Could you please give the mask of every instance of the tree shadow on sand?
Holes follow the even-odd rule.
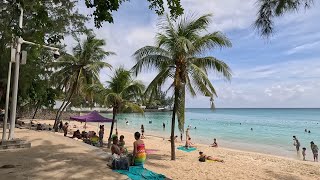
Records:
[[[14,168],[6,169],[0,169],[0,175],[1,179],[47,179],[45,180],[54,179],[127,179],[127,177],[114,172],[106,166],[106,162],[100,159],[90,150],[83,152],[77,152],[76,146],[67,146],[62,144],[54,145],[49,141],[43,141],[40,145],[27,149],[12,150],[0,152],[0,166],[10,164],[15,166]],[[85,164],[84,163],[83,159],[86,159]]]

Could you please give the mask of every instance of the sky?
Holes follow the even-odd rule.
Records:
[[[254,30],[253,25],[258,8],[255,0],[181,0],[185,14],[203,15],[209,13],[213,14],[212,23],[208,32],[221,31],[232,41],[232,47],[225,49],[211,49],[209,54],[227,63],[232,69],[232,81],[227,81],[213,73],[209,73],[209,77],[217,92],[218,96],[215,100],[216,108],[289,108],[300,107],[305,108],[320,107],[320,98],[319,94],[320,84],[320,25],[319,21],[320,15],[320,3],[315,3],[314,7],[308,10],[303,9],[299,12],[290,13],[277,19],[275,23],[275,32],[270,39],[263,38]],[[132,54],[141,47],[148,45],[154,45],[155,35],[159,30],[157,26],[159,18],[154,12],[148,9],[148,1],[134,0],[130,2],[126,2],[121,6],[119,11],[114,13],[114,24],[104,23],[102,28],[98,29],[94,28],[93,22],[86,23],[88,27],[93,29],[98,38],[106,39],[107,44],[104,48],[109,51],[114,51],[117,55],[104,59],[115,68],[123,66],[129,70],[135,63]],[[209,98],[198,95],[195,99],[187,95],[186,108],[209,108]],[[146,71],[136,77],[147,85],[157,73]],[[109,79],[113,72],[107,69],[100,73],[102,83]],[[93,11],[84,7],[84,2],[80,1],[78,7],[81,12],[89,13]],[[75,43],[70,37],[65,40],[69,48]]]

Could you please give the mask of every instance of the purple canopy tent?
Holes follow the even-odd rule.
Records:
[[[90,122],[94,122],[103,123],[112,122],[112,119],[104,117],[101,115],[96,111],[93,111],[85,115],[81,116],[74,116],[70,117],[71,120],[75,120],[81,122],[86,122],[84,123]]]

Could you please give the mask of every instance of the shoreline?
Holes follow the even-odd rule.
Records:
[[[284,153],[267,153],[268,150],[273,150],[273,152],[278,152],[276,151],[276,147],[270,146],[270,149],[266,150],[263,152],[259,151],[262,147],[269,146],[267,145],[260,146],[260,148],[255,150],[255,148],[256,144],[244,143],[232,141],[218,139],[219,147],[219,148],[227,150],[236,151],[247,153],[257,153],[261,155],[265,155],[272,156],[280,158],[284,158],[292,160],[302,161],[302,157],[301,153],[302,147],[298,155],[297,153],[294,146],[292,146],[292,152],[291,151],[287,151]],[[159,140],[163,140],[163,137],[166,141],[169,140],[170,135],[168,135],[168,137],[164,135],[159,132],[147,131],[151,133],[148,133],[144,135],[147,136],[151,136],[149,137],[159,138]],[[125,126],[123,126],[119,127],[124,129],[120,131],[127,133],[125,134],[132,133],[132,134],[137,131],[133,129],[135,128],[125,128]],[[92,130],[97,132],[99,130],[98,127],[98,123],[86,123],[92,127],[86,128]],[[192,142],[203,147],[210,147],[209,145],[210,143],[207,144],[200,140],[200,142]],[[100,123],[100,125],[104,124],[107,128],[105,129],[107,133],[105,133],[105,139],[103,140],[106,140],[110,127],[108,127],[109,123]],[[184,145],[185,141],[185,134],[184,134],[182,143],[180,140],[180,136],[177,134],[175,135],[178,135],[178,143],[175,145],[179,144]],[[312,158],[311,151],[307,154],[307,159],[308,159]],[[55,121],[53,120],[33,119],[36,121]],[[79,123],[79,122],[71,120],[62,120],[65,122],[67,121],[73,123]],[[231,144],[229,143],[234,143],[234,144],[230,146],[231,145],[224,146],[227,144]],[[113,133],[115,133],[115,128],[117,127],[114,127]],[[286,154],[287,153],[291,153],[290,155]],[[23,121],[28,120],[30,119],[24,119],[25,120]],[[243,144],[240,147],[239,144]],[[249,146],[246,149],[245,146]],[[235,147],[238,146],[238,148]],[[192,133],[191,136],[192,138]],[[223,146],[220,145],[222,144]]]

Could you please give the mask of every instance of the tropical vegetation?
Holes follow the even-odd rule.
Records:
[[[69,54],[65,54],[54,63],[54,67],[56,71],[53,75],[53,81],[60,90],[64,90],[65,92],[62,103],[56,115],[54,127],[57,132],[58,126],[62,113],[69,104],[71,99],[75,93],[89,99],[92,98],[92,92],[88,90],[88,87],[97,84],[101,84],[99,76],[100,70],[103,68],[111,68],[111,65],[103,61],[107,56],[115,54],[114,52],[107,51],[103,50],[103,46],[106,44],[104,40],[96,38],[93,34],[89,33],[83,43],[80,38],[76,36],[73,37],[77,40],[77,45],[73,49],[73,55]]]
[[[112,107],[113,120],[111,126],[109,134],[108,142],[108,146],[110,146],[112,134],[113,134],[114,124],[116,120],[116,114],[123,112],[134,112],[143,113],[143,110],[138,103],[143,98],[143,94],[145,87],[143,83],[139,81],[133,79],[130,71],[126,70],[122,67],[116,69],[113,75],[110,80],[106,82],[108,86],[105,88],[101,85],[94,87],[94,91],[103,94],[105,100],[105,104],[109,107]]]
[[[208,72],[212,71],[222,75],[225,79],[231,79],[231,71],[227,64],[217,58],[210,56],[204,56],[204,54],[208,54],[210,50],[217,48],[231,47],[231,43],[227,37],[220,32],[207,32],[210,22],[211,15],[207,14],[197,18],[185,16],[179,19],[176,23],[167,16],[160,24],[160,33],[158,33],[156,38],[157,42],[155,46],[145,46],[135,52],[134,56],[137,62],[133,69],[136,75],[144,70],[152,68],[159,72],[146,89],[146,94],[152,94],[160,89],[166,82],[170,80],[169,90],[173,88],[174,96],[174,100],[171,131],[171,159],[175,161],[175,143],[174,138],[176,115],[178,119],[178,127],[181,132],[184,132],[185,110],[185,103],[186,89],[194,98],[198,93],[211,98],[217,94],[208,76]]]

